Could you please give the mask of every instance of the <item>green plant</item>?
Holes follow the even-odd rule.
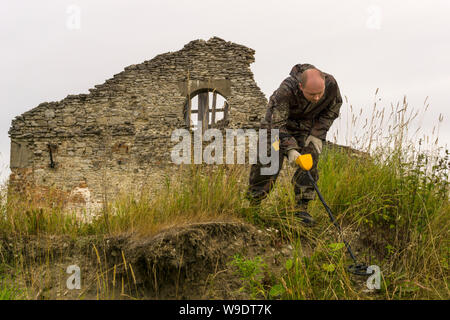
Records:
[[[253,259],[247,259],[239,254],[233,255],[233,259],[229,264],[237,268],[236,272],[245,285],[239,290],[243,291],[247,291],[253,299],[260,298],[267,298],[267,291],[263,284],[264,272],[267,272],[267,265],[263,261],[261,257],[257,256]]]
[[[13,282],[11,284],[11,280],[5,277],[1,277],[0,280],[0,300],[15,300],[24,299],[25,297],[24,291],[16,286]]]
[[[299,246],[293,259],[286,260],[284,272],[279,279],[280,283],[283,287],[280,295],[282,299],[343,299],[353,297],[355,293],[352,288],[353,283],[350,280],[345,268],[348,261],[345,256],[345,247],[343,243],[332,243],[328,244],[320,243],[311,256],[304,256]]]

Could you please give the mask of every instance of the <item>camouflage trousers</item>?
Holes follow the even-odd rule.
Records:
[[[268,195],[272,189],[281,170],[286,154],[280,151],[279,154],[279,166],[277,172],[272,175],[261,175],[261,168],[267,167],[271,164],[263,165],[259,162],[251,166],[247,196],[253,201],[258,203]],[[302,206],[315,199],[316,193],[305,171],[298,167],[291,180],[294,187],[295,198],[298,205]],[[310,172],[313,178],[317,183],[319,176],[317,168],[317,164],[319,159],[319,155],[311,143],[307,146],[304,146],[304,142],[305,138],[296,138],[297,142],[300,147],[300,154],[311,154],[313,159],[313,166]]]

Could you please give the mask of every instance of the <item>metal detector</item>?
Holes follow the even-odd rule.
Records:
[[[368,266],[362,263],[358,263],[356,258],[352,251],[350,246],[346,240],[344,239],[342,231],[339,225],[336,221],[330,209],[326,203],[315,182],[309,170],[312,168],[313,161],[311,154],[305,154],[299,156],[295,161],[302,169],[306,171],[311,183],[313,186],[326,210],[330,219],[334,225],[338,230],[339,234],[343,241],[350,256],[355,263],[351,265],[346,269],[351,273],[357,275],[363,276],[367,276],[373,274],[367,272]]]

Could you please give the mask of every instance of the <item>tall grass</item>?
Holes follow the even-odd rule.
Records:
[[[421,112],[410,109],[405,97],[402,105],[398,104],[395,109],[391,104],[391,112],[388,118],[385,109],[378,110],[376,99],[373,108],[372,117],[364,122],[362,136],[356,136],[349,145],[366,153],[329,149],[322,154],[319,165],[320,174],[319,187],[332,210],[337,216],[347,235],[358,232],[359,238],[364,238],[365,261],[382,267],[383,287],[378,296],[384,298],[413,298],[448,299],[450,295],[449,287],[450,229],[449,172],[450,166],[448,149],[439,146],[437,136],[417,138],[420,127],[413,122]],[[317,288],[324,288],[315,282],[317,278],[323,281],[325,274],[313,272],[331,264],[336,269],[344,260],[329,262],[336,253],[320,240],[314,255],[301,263],[296,258],[294,265],[282,278],[286,291],[285,297],[296,298],[345,298],[354,297],[345,272],[334,273],[334,277],[327,278],[328,290],[317,292]],[[357,115],[351,114],[351,129],[360,121]],[[325,215],[317,200],[314,213]],[[439,114],[439,122],[432,134],[439,131],[439,125],[444,119]],[[409,129],[416,127],[414,134],[410,136]],[[427,112],[428,105],[421,111]]]
[[[243,201],[238,190],[244,187],[242,180],[243,172],[242,168],[227,166],[216,168],[205,166],[185,166],[178,169],[162,181],[163,187],[158,190],[158,195],[154,196],[151,190],[143,190],[138,194],[124,192],[120,194],[103,209],[99,213],[93,221],[87,222],[79,218],[75,212],[67,212],[62,203],[49,205],[31,201],[17,194],[8,194],[8,201],[2,198],[0,210],[0,230],[4,233],[18,235],[69,235],[73,236],[99,234],[114,234],[125,232],[153,234],[167,227],[190,223],[223,220],[232,221],[238,217],[236,208],[240,207]],[[53,191],[49,190],[45,198],[52,198]]]
[[[113,212],[110,219],[111,233],[130,232],[149,235],[157,232],[164,228],[193,223],[215,221],[236,221],[239,217],[237,208],[241,207],[243,202],[239,190],[243,188],[243,184],[238,185],[242,176],[242,168],[222,166],[218,168],[204,166],[193,166],[178,169],[175,177],[167,176],[164,182],[164,186],[157,197],[149,198],[150,192],[142,192],[137,199],[134,195],[126,194],[120,195],[116,202],[112,203],[108,210]]]
[[[2,279],[0,279],[0,300],[20,300],[25,298],[25,295],[22,289],[18,288],[14,285],[10,283],[8,283]]]

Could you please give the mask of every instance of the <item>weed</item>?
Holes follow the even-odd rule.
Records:
[[[257,256],[253,259],[247,259],[239,254],[233,255],[233,259],[229,264],[237,268],[236,272],[239,276],[244,285],[240,290],[249,293],[252,299],[263,298],[267,298],[267,291],[263,284],[264,272],[267,272],[267,264],[265,264],[260,256]]]

